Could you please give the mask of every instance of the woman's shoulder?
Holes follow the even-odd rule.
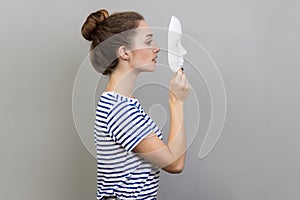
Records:
[[[101,99],[105,100],[104,99],[114,102],[118,102],[123,101],[131,103],[139,103],[137,98],[133,97],[127,97],[117,92],[113,91],[106,91],[102,92],[102,93],[100,97],[100,101]]]
[[[99,99],[98,107],[100,105],[104,106],[103,105],[107,107],[110,111],[115,109],[125,107],[123,106],[130,107],[134,107],[139,108],[141,107],[139,102],[137,98],[133,97],[134,98],[131,98],[124,96],[123,95],[113,91],[106,91],[102,93]]]

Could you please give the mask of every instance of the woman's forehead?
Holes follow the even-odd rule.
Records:
[[[152,37],[153,35],[152,31],[150,27],[146,22],[142,20],[142,21],[139,22],[139,26],[137,28],[138,33],[140,37]]]
[[[138,28],[150,28],[150,27],[146,21],[142,20],[140,20],[139,23]]]

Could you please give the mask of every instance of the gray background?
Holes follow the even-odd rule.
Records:
[[[186,167],[181,175],[172,175],[162,172],[158,199],[169,200],[180,199],[221,200],[280,200],[284,199],[296,200],[300,199],[300,154],[300,128],[299,124],[300,104],[299,86],[300,82],[299,54],[300,50],[300,5],[299,1],[251,0],[169,1],[142,1],[138,0],[124,1],[97,1],[59,0],[45,1],[30,0],[16,1],[2,0],[0,4],[1,44],[0,50],[1,124],[0,150],[1,154],[0,187],[0,199],[11,200],[54,200],[94,200],[96,192],[96,161],[84,147],[77,134],[72,116],[72,90],[76,73],[87,54],[89,44],[80,36],[80,27],[89,13],[100,8],[107,8],[110,12],[132,10],[142,13],[150,25],[158,27],[167,27],[170,16],[175,15],[181,19],[185,33],[195,39],[205,47],[219,67],[225,84],[227,96],[227,117],[221,138],[209,156],[202,160],[198,160],[198,153],[203,135],[201,131],[187,152]],[[203,125],[208,119],[208,110],[203,107]],[[202,83],[193,86],[196,91],[205,88]]]

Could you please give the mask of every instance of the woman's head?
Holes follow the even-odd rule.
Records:
[[[118,64],[119,60],[117,54],[118,49],[122,46],[127,46],[125,47],[131,48],[133,44],[135,33],[134,31],[127,31],[139,27],[139,22],[144,20],[143,16],[135,12],[119,12],[109,15],[108,11],[102,9],[89,15],[83,25],[81,31],[83,37],[89,41],[91,41],[90,56],[91,62],[96,71],[106,75],[110,75]]]

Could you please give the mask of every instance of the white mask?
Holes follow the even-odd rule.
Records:
[[[172,16],[169,26],[168,37],[168,59],[169,65],[172,71],[175,73],[182,67],[184,62],[183,55],[185,55],[188,53],[187,52],[184,48],[181,43],[182,35],[182,31],[180,22],[178,18],[174,16]]]

